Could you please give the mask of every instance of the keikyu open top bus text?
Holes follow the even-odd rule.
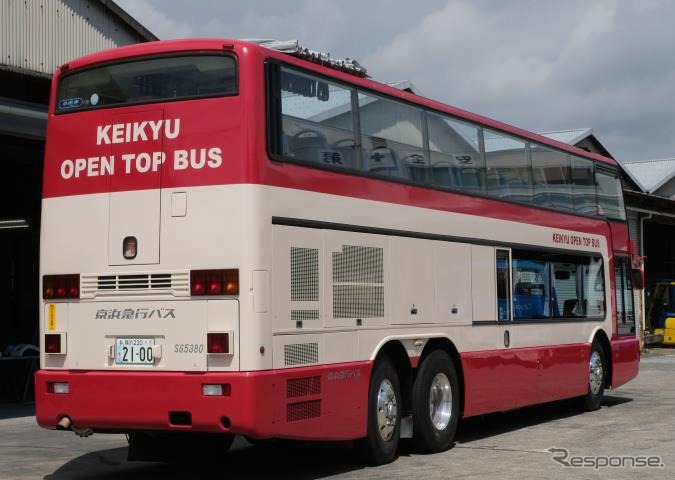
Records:
[[[63,179],[103,176],[107,175],[144,173],[149,172],[158,172],[169,157],[175,171],[190,169],[217,168],[222,165],[222,151],[220,147],[209,147],[186,149],[177,149],[171,152],[155,151],[122,154],[116,157],[114,154],[62,160],[60,172]],[[142,142],[157,141],[161,138],[168,139],[177,139],[180,134],[181,122],[179,118],[102,125],[98,126],[96,132],[96,145],[127,144]]]
[[[560,244],[584,247],[599,248],[600,246],[600,242],[598,239],[590,237],[564,233],[553,233],[553,242]]]

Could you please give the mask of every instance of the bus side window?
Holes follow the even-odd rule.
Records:
[[[354,122],[351,101],[352,90],[317,77],[282,67],[280,80],[281,90],[282,135],[281,142],[284,156],[298,160],[337,168],[354,169],[356,162],[356,143],[353,128]]]
[[[481,130],[476,126],[428,111],[427,118],[431,167],[431,182],[435,186],[452,188],[477,193],[484,193],[485,183],[485,165],[480,146]]]
[[[527,143],[516,138],[484,128],[484,138],[487,174],[488,191],[489,195],[503,198],[514,201],[525,202],[532,202],[532,192],[531,169],[527,153]]]
[[[514,319],[581,318],[602,318],[605,314],[603,264],[601,258],[583,255],[551,254],[519,250],[514,250],[512,254]]]
[[[597,168],[595,174],[595,178],[597,189],[598,215],[621,220],[626,220],[621,183],[617,173],[613,171],[606,171],[605,169]]]
[[[631,264],[629,258],[615,257],[615,289],[617,312],[618,334],[621,336],[630,336],[635,335],[635,320],[634,303],[631,274]]]
[[[363,168],[365,172],[378,176],[404,179],[423,184],[427,183],[428,161],[424,153],[423,136],[422,110],[404,103],[364,93],[358,91],[359,119],[361,130],[361,140],[363,147]]]
[[[531,147],[532,167],[534,186],[534,203],[564,211],[573,211],[572,196],[572,187],[570,163],[570,156],[564,153],[532,143]]]
[[[574,156],[571,158],[571,177],[573,185],[573,207],[575,212],[585,215],[597,215],[597,210],[596,189],[594,175],[594,166],[593,161]]]
[[[539,254],[528,252],[517,252],[513,251],[513,287],[514,319],[540,319],[550,317],[549,309],[550,301],[547,267],[546,263]]]

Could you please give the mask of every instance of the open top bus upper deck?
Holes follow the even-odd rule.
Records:
[[[349,84],[406,101],[488,127],[576,155],[608,164],[614,166],[618,165],[613,159],[569,145],[505,123],[432,100],[373,80],[352,75],[281,52],[270,49],[256,43],[238,40],[222,39],[188,39],[151,42],[108,50],[75,59],[61,66],[55,74],[53,82],[56,86],[62,77],[80,69],[85,69],[102,64],[123,62],[145,57],[168,55],[181,53],[216,52],[232,52],[241,61],[247,57],[259,60],[271,58],[315,72]],[[240,79],[254,73],[244,60],[244,66],[239,73]],[[56,89],[53,88],[49,111],[50,115],[55,113],[56,99]],[[246,92],[246,81],[239,81],[244,87],[242,91]]]

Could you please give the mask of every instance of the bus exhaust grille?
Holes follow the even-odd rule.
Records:
[[[321,413],[321,400],[312,400],[303,402],[289,403],[287,406],[287,422],[292,422],[307,419],[320,417]]]
[[[291,301],[307,302],[312,301],[319,301],[319,250],[310,248],[290,247],[290,254],[291,276]]]
[[[151,273],[120,274],[86,275],[81,275],[81,298],[90,298],[129,295],[148,295],[189,296],[189,272],[173,272],[169,273],[159,272]]]
[[[321,376],[313,376],[311,377],[307,377],[291,379],[287,380],[287,398],[302,397],[302,396],[317,395],[321,393]]]
[[[382,248],[365,246],[343,245],[341,251],[332,253],[333,309],[333,317],[341,319],[350,318],[379,318],[384,317],[385,304],[384,293],[384,252]]]
[[[289,344],[284,345],[284,362],[285,366],[292,366],[318,363],[318,343],[314,342],[313,343]]]
[[[320,310],[309,310],[305,309],[303,310],[291,310],[291,320],[294,322],[299,321],[312,320],[316,320],[320,319]]]

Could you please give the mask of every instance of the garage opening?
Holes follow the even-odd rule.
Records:
[[[23,401],[32,399],[32,372],[38,367],[38,345],[39,233],[43,154],[43,142],[0,134],[0,160],[2,167],[0,190],[0,304],[2,308],[0,315],[0,389],[0,401]]]

